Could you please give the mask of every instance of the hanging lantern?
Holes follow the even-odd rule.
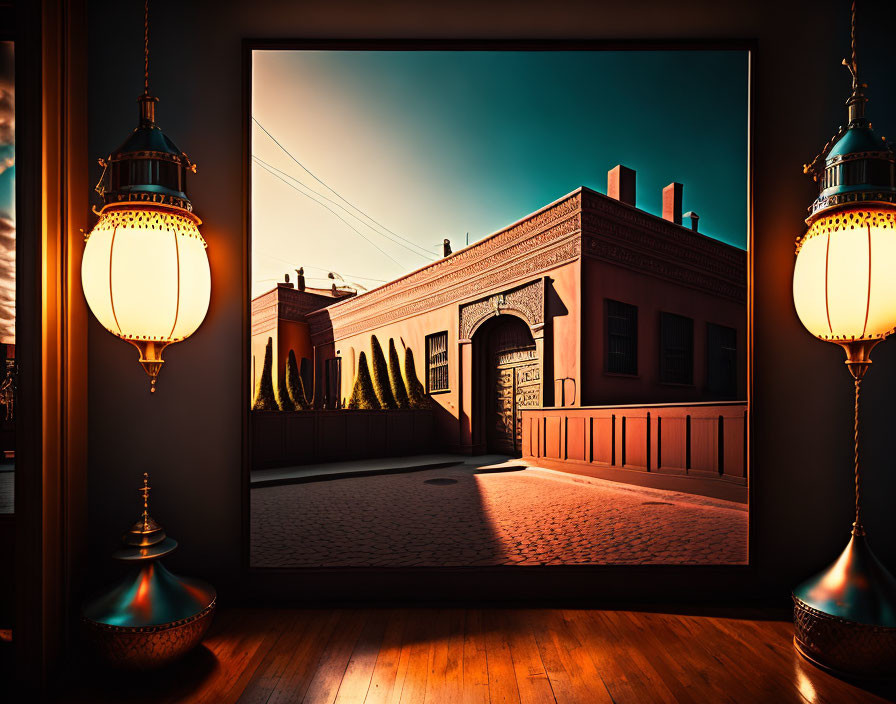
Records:
[[[838,344],[845,350],[847,367],[854,378],[855,396],[854,452],[855,514],[851,538],[839,558],[828,568],[793,590],[796,649],[808,660],[821,667],[852,676],[883,676],[891,673],[896,646],[896,580],[877,559],[868,545],[862,519],[859,462],[859,399],[861,383],[870,366],[872,349],[896,330],[896,155],[891,145],[876,136],[865,116],[865,86],[858,78],[855,47],[855,6],[852,2],[852,60],[843,62],[852,73],[852,93],[848,101],[849,119],[812,163],[803,168],[819,182],[819,194],[810,208],[807,233],[798,240],[793,283],[794,305],[802,323],[815,337]]]
[[[186,193],[187,171],[195,172],[195,166],[155,124],[155,104],[159,100],[148,93],[148,5],[147,1],[144,44],[145,74],[144,94],[139,97],[140,113],[139,125],[120,147],[100,163],[104,171],[96,190],[103,199],[98,221],[87,237],[81,268],[83,290],[90,309],[102,325],[113,334],[137,347],[141,363],[151,380],[150,390],[154,392],[165,346],[188,338],[200,326],[206,314],[210,297],[210,273],[205,242],[197,227],[202,223],[194,213]]]

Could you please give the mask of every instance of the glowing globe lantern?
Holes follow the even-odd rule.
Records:
[[[200,326],[207,312],[210,295],[210,273],[205,242],[198,229],[200,223],[186,194],[186,174],[196,167],[155,125],[154,106],[157,99],[145,94],[139,100],[141,107],[140,124],[122,146],[101,162],[105,170],[97,190],[104,200],[98,221],[88,236],[82,261],[82,285],[89,307],[102,325],[112,333],[136,346],[140,353],[140,362],[151,379],[151,391],[155,391],[156,379],[163,363],[162,352],[167,345],[184,340]]]
[[[841,555],[830,567],[793,589],[795,646],[802,655],[818,666],[851,676],[882,676],[892,672],[892,657],[896,650],[896,581],[870,550],[862,520],[859,463],[859,397],[862,380],[871,364],[871,350],[896,330],[896,154],[891,146],[876,136],[864,114],[866,86],[858,81],[853,40],[852,62],[844,62],[853,74],[852,94],[848,101],[849,122],[804,171],[819,181],[819,194],[810,209],[807,233],[798,240],[793,282],[795,308],[804,326],[816,337],[843,346],[855,387],[854,462],[855,494],[855,519],[850,540]],[[853,4],[853,38],[855,29],[855,8]]]

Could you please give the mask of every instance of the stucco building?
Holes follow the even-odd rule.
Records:
[[[663,218],[635,208],[635,173],[619,165],[609,172],[607,195],[582,187],[470,246],[368,292],[342,300],[282,287],[253,300],[253,369],[276,317],[280,368],[291,344],[297,355],[313,358],[315,403],[324,408],[339,408],[350,396],[360,352],[370,354],[372,334],[385,349],[391,337],[401,355],[407,346],[413,350],[418,375],[437,406],[437,435],[445,449],[464,452],[520,451],[520,408],[544,406],[573,407],[610,404],[665,403],[744,399],[746,395],[747,252],[696,232],[697,215],[681,213],[682,185],[670,184],[663,192]],[[271,300],[296,299],[271,314]],[[268,309],[266,325],[255,318]]]

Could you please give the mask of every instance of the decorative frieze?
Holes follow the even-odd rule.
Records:
[[[355,310],[353,301],[308,316],[313,344],[331,331],[334,338],[339,339],[370,330],[406,317],[419,314],[468,299],[485,289],[493,289],[503,283],[512,284],[522,278],[539,274],[578,258],[582,252],[578,217],[570,217],[556,226],[492,255],[473,262],[462,270],[412,288],[398,296]],[[362,303],[366,295],[356,300]]]
[[[740,285],[729,280],[721,278],[665,260],[661,258],[613,243],[599,237],[586,237],[584,249],[586,255],[628,268],[707,292],[711,294],[725,297],[741,303],[746,303],[746,275]]]
[[[531,326],[543,323],[545,318],[545,280],[541,278],[528,284],[461,305],[459,311],[459,322],[458,339],[471,339],[476,329],[482,322],[503,312],[514,311]]]

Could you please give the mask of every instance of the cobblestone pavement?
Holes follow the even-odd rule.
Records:
[[[511,462],[491,469],[467,465],[409,473],[251,489],[251,565],[278,568],[360,566],[457,566],[575,564],[737,564],[747,562],[747,510],[741,504],[685,494],[578,477],[538,468],[520,468]]]

